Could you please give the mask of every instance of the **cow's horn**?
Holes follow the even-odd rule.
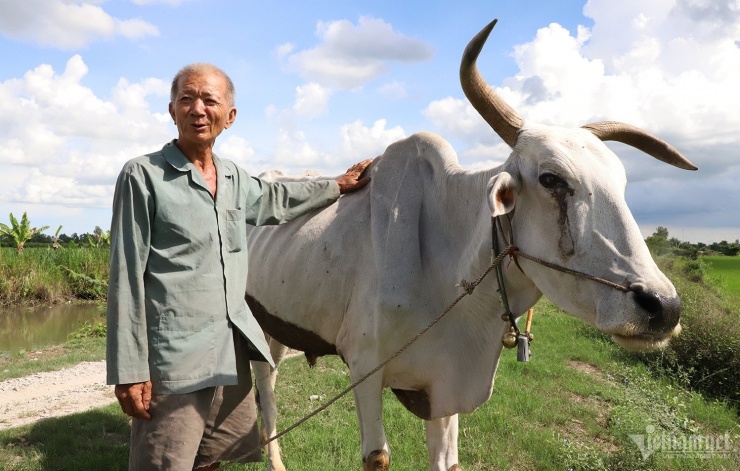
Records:
[[[662,140],[641,129],[625,123],[614,121],[603,121],[585,125],[583,127],[591,132],[602,141],[609,141],[609,140],[621,142],[636,148],[659,160],[682,169],[691,170],[697,170],[698,168],[686,158],[674,147]]]
[[[464,93],[473,106],[501,138],[511,147],[515,146],[523,121],[517,113],[497,95],[493,88],[486,83],[478,70],[476,63],[477,58],[484,44],[498,20],[494,20],[476,35],[470,42],[466,48],[463,55],[460,68],[460,79]]]

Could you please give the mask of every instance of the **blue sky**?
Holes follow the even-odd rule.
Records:
[[[109,228],[111,199],[116,175],[126,160],[157,149],[177,135],[167,113],[169,82],[178,69],[189,62],[212,62],[226,71],[236,83],[238,114],[236,124],[219,138],[215,148],[219,156],[232,159],[254,174],[277,168],[291,174],[310,170],[336,175],[358,160],[379,155],[389,143],[423,129],[439,133],[452,143],[464,168],[478,168],[502,163],[510,151],[467,104],[458,81],[459,60],[467,41],[493,18],[500,19],[478,62],[483,75],[527,121],[574,127],[609,118],[635,124],[671,142],[701,169],[696,172],[679,171],[622,145],[609,144],[622,158],[628,173],[627,201],[646,236],[662,225],[678,239],[709,242],[740,239],[740,22],[740,0],[639,0],[379,1],[97,0],[25,0],[0,2],[0,194],[0,222],[26,211],[34,225],[62,226],[65,234]]]

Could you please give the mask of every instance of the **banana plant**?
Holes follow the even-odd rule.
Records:
[[[98,226],[96,226],[93,235],[87,234],[88,243],[89,243],[91,247],[96,247],[98,248],[108,246],[110,245],[110,230],[104,231]]]
[[[17,247],[17,252],[20,253],[24,251],[24,244],[36,234],[44,231],[50,227],[48,226],[44,226],[40,228],[31,227],[26,212],[24,212],[20,222],[20,224],[16,218],[11,212],[10,215],[10,219],[11,227],[3,223],[0,223],[0,236],[8,237],[13,240]]]
[[[59,239],[59,235],[62,229],[62,225],[60,225],[56,231],[54,236],[52,238],[53,243],[52,247],[55,251],[56,250],[60,248]]]

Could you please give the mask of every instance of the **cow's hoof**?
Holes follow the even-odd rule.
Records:
[[[448,471],[462,471],[462,469],[458,464],[454,464],[456,465],[451,466]]]
[[[390,457],[387,451],[383,450],[375,450],[364,460],[363,465],[363,471],[388,471],[390,464]]]

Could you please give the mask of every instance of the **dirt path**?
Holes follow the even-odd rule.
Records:
[[[57,417],[78,412],[82,412],[116,402],[112,386],[105,385],[105,360],[94,362],[83,362],[72,367],[57,371],[38,373],[23,377],[0,381],[0,430],[24,425],[45,418]],[[290,350],[286,358],[299,355],[302,353]]]
[[[60,416],[85,411],[115,402],[113,387],[105,385],[105,361],[84,362],[69,368],[57,371],[38,373],[23,377],[10,379],[0,382],[0,429],[6,429],[34,422],[40,419]]]

